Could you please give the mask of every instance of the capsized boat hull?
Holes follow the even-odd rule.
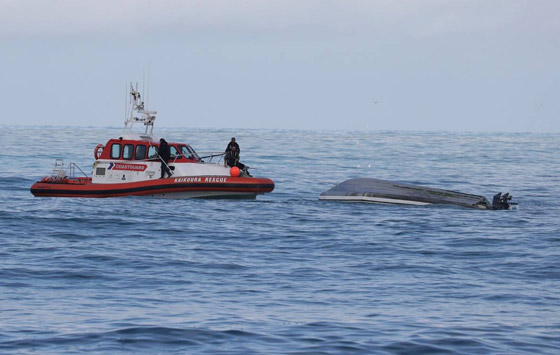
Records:
[[[390,204],[417,205],[444,204],[458,205],[464,207],[484,209],[490,209],[491,205],[485,197],[454,191],[438,189],[422,186],[401,183],[377,179],[365,178],[347,180],[320,194],[320,200],[352,201],[359,202],[370,202]]]
[[[270,192],[274,189],[274,183],[271,179],[265,178],[239,177],[211,176],[198,176],[194,177],[174,177],[168,178],[126,183],[93,184],[90,179],[63,179],[59,180],[46,178],[32,185],[31,192],[35,197],[69,197],[92,198],[135,196],[144,196],[166,198],[253,198],[258,194]]]

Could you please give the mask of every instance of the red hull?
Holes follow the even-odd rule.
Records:
[[[271,179],[265,178],[201,176],[203,177],[179,177],[127,183],[107,184],[93,184],[90,179],[53,181],[43,180],[32,185],[31,192],[35,197],[70,197],[93,198],[158,195],[163,196],[170,194],[177,196],[183,194],[187,195],[192,194],[198,197],[205,197],[205,193],[210,197],[225,197],[233,195],[247,196],[271,192],[274,188],[274,183]]]

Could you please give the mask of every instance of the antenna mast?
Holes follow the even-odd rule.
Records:
[[[144,102],[138,89],[138,82],[135,88],[130,82],[130,115],[127,111],[127,117],[125,121],[125,125],[123,131],[131,131],[134,124],[138,122],[142,122],[146,126],[145,133],[153,134],[153,128],[154,122],[156,118],[157,111],[150,111],[145,109]],[[136,113],[139,117],[135,116]]]
[[[147,94],[146,99],[147,103],[146,104],[146,108],[149,109],[150,91],[150,79],[151,75],[150,74],[151,70],[151,66],[152,65],[148,64],[148,71],[147,88]]]

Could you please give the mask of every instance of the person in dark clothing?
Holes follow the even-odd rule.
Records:
[[[170,149],[168,144],[162,137],[160,140],[160,144],[158,152],[161,162],[161,178],[163,179],[166,173],[170,178],[172,175],[168,164],[170,157]]]
[[[232,147],[236,147],[237,152],[238,156],[240,152],[240,148],[237,142],[236,141],[235,137],[232,137],[230,142],[228,144],[225,151],[227,153],[232,150],[231,149]]]
[[[226,149],[226,157],[225,155],[226,164],[231,167],[237,166],[238,168],[243,169],[244,165],[243,164],[239,162],[239,152],[236,145],[228,145],[228,149]]]
[[[233,145],[233,143],[230,148],[228,144],[229,152],[227,149],[226,152],[225,161],[228,166],[232,167],[236,166],[237,167],[245,174],[250,177],[252,177],[251,176],[248,171],[248,167],[240,162],[239,159],[239,152],[237,148],[237,144]]]

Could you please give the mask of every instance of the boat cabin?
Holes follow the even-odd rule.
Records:
[[[253,198],[258,194],[273,191],[275,182],[266,178],[253,178],[248,174],[241,176],[223,162],[224,152],[204,156],[205,161],[200,158],[192,147],[184,143],[169,142],[170,158],[168,162],[162,161],[158,154],[160,144],[153,134],[153,127],[157,112],[147,110],[139,92],[138,87],[134,88],[131,83],[129,107],[125,115],[125,126],[120,137],[108,140],[105,146],[99,143],[94,150],[94,161],[91,178],[72,162],[69,167],[68,177],[62,163],[57,160],[52,174],[33,184],[31,191],[35,196],[78,197],[155,196],[169,198],[193,198],[206,197]],[[144,132],[133,133],[132,128],[137,122],[145,125]],[[75,178],[73,172],[77,168],[86,176]],[[212,162],[212,157],[218,157],[217,162]],[[163,174],[167,170],[171,170],[170,174]]]
[[[158,152],[160,144],[152,139],[139,139],[127,136],[109,140],[105,146],[99,145],[94,152],[96,160],[93,171],[92,183],[119,183],[150,180],[159,178],[161,170],[161,161],[158,156]],[[174,174],[181,176],[187,175],[224,175],[229,174],[229,170],[224,170],[224,165],[205,164],[195,151],[190,145],[183,143],[168,142],[170,152],[169,167],[174,170]]]
[[[143,161],[159,161],[157,156],[159,148],[159,143],[155,143],[150,141],[129,140],[120,138],[118,139],[110,139],[104,147],[98,159],[103,160]],[[200,158],[191,146],[187,144],[181,143],[168,143],[170,150],[170,162],[185,163],[195,163],[200,161]]]

